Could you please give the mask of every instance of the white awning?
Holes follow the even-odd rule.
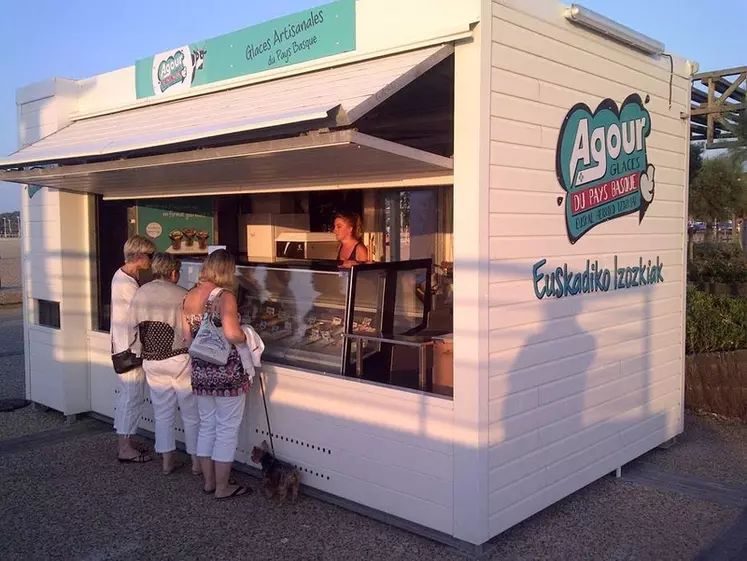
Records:
[[[6,172],[1,177],[8,181],[46,186],[65,190],[100,194],[109,199],[184,196],[202,194],[233,194],[255,192],[380,187],[406,187],[449,184],[453,182],[453,163],[451,159],[367,135],[349,129],[327,133],[314,133],[297,137],[103,162]]]
[[[295,134],[314,129],[348,126],[451,54],[453,46],[441,45],[348,65],[172,102],[153,105],[107,115],[81,119],[0,161],[0,169],[11,170],[38,165],[75,163],[124,156],[138,156],[138,152],[163,153],[204,141],[218,141],[223,137],[256,131],[273,134],[289,128]],[[0,180],[14,181],[9,172],[0,174]]]

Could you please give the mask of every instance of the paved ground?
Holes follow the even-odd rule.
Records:
[[[121,466],[113,460],[113,438],[108,427],[90,418],[67,428],[59,414],[34,411],[30,407],[10,413],[0,413],[0,553],[2,560],[66,560],[247,559],[266,560],[454,560],[466,557],[445,546],[305,496],[297,505],[282,507],[258,495],[220,504],[200,492],[200,482],[187,471],[164,478],[155,462],[140,466]],[[708,418],[688,416],[686,433],[679,444],[669,450],[652,452],[625,470],[623,479],[605,478],[498,537],[489,560],[746,560],[747,552],[747,425],[722,423]],[[0,309],[0,398],[23,394],[23,357],[19,353],[21,338],[19,311]],[[256,487],[256,480],[238,473],[239,481]]]
[[[21,249],[20,238],[0,238],[0,305],[17,304],[21,302]]]
[[[7,287],[20,288],[21,284],[21,245],[20,238],[0,238],[0,286]]]
[[[25,398],[25,371],[23,347],[23,329],[22,311],[20,307],[0,307],[0,399],[9,398]],[[0,413],[0,441],[13,437],[17,437],[63,426],[64,421],[61,415],[36,411],[30,407],[8,413]]]

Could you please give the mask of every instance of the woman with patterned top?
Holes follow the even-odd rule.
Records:
[[[171,254],[157,253],[153,259],[151,269],[154,280],[138,289],[130,307],[130,326],[133,331],[137,330],[139,337],[130,349],[143,358],[143,367],[150,392],[155,421],[155,452],[162,454],[163,473],[168,475],[183,466],[177,464],[175,450],[174,423],[178,404],[183,422],[186,452],[192,456],[192,471],[196,476],[201,473],[196,454],[199,418],[196,398],[191,389],[191,366],[188,351],[188,338],[184,331],[182,316],[182,304],[187,291],[178,285],[181,262]]]
[[[237,444],[239,430],[245,407],[245,396],[250,387],[250,374],[245,371],[235,345],[245,342],[246,336],[241,328],[236,298],[232,291],[235,283],[236,265],[231,255],[226,250],[216,250],[207,257],[201,269],[198,282],[188,293],[184,301],[184,327],[193,338],[199,330],[204,312],[216,327],[221,327],[227,339],[233,346],[226,364],[220,366],[192,357],[192,388],[197,397],[200,422],[197,446],[197,453],[202,468],[205,492],[214,494],[218,500],[250,494],[250,488],[230,484],[229,478]],[[221,289],[211,300],[210,295],[216,288]]]

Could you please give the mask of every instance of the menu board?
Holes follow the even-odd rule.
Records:
[[[138,233],[154,242],[158,251],[183,255],[207,254],[209,246],[214,243],[214,223],[212,198],[196,198],[195,199],[174,201],[168,200],[142,200],[137,202],[137,225]]]

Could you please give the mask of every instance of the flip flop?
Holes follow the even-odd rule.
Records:
[[[139,455],[131,458],[124,458],[118,457],[119,463],[134,463],[138,464],[151,462],[153,458],[146,453],[142,451]]]
[[[216,500],[224,500],[232,498],[250,495],[252,491],[249,487],[239,486],[229,495],[224,497],[219,497],[221,498],[216,497]]]

